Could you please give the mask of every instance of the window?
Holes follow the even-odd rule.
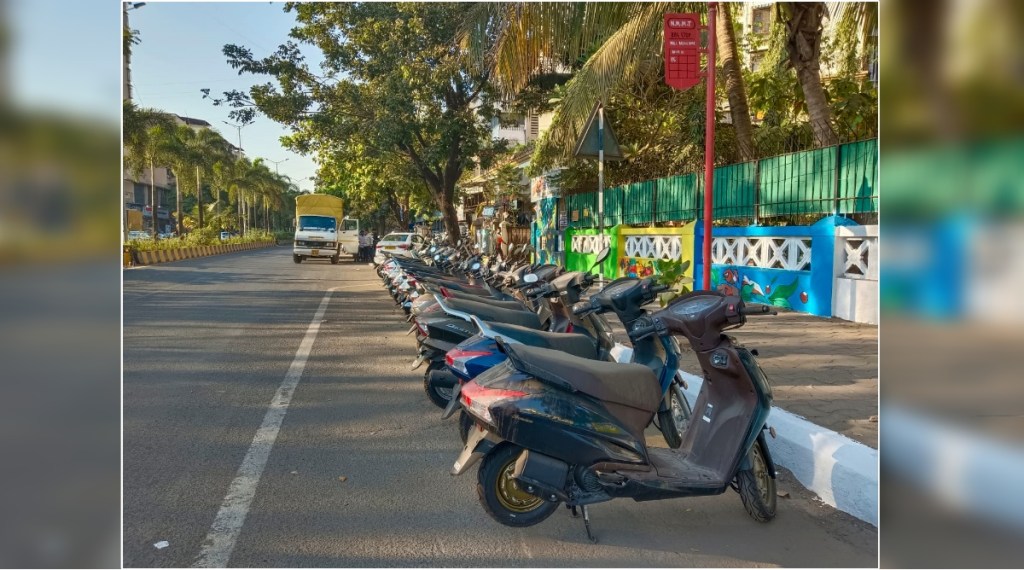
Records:
[[[358,231],[359,227],[359,220],[345,219],[343,221],[343,231]]]
[[[760,70],[762,62],[763,61],[765,52],[750,52],[750,68],[751,72],[756,72]]]
[[[386,242],[406,242],[409,238],[409,234],[393,233],[394,234],[389,234],[384,237],[379,241]]]
[[[766,34],[769,32],[769,28],[771,21],[771,7],[761,7],[752,9],[752,33],[757,34]]]

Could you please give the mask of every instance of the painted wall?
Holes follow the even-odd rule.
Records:
[[[567,228],[564,235],[565,255],[565,267],[567,271],[586,271],[595,263],[597,254],[602,248],[597,236],[600,235],[597,229]],[[607,238],[610,254],[600,268],[601,274],[607,279],[614,279],[617,275],[617,268],[620,226],[614,226],[606,229],[604,234]]]
[[[746,302],[768,304],[825,317],[832,316],[833,301],[836,227],[855,224],[846,218],[832,216],[819,221],[811,226],[714,228],[711,276],[711,288],[738,295]],[[702,255],[703,223],[698,221],[695,230],[695,286],[699,288],[704,260]]]
[[[835,235],[835,259],[833,271],[835,278],[833,297],[833,316],[860,323],[878,324],[879,294],[878,249],[878,225],[864,226],[837,227]]]
[[[655,262],[659,259],[689,260],[691,264],[686,274],[692,278],[694,266],[694,239],[695,221],[679,227],[647,228],[623,228],[619,231],[616,260],[616,277],[647,277],[657,273]]]

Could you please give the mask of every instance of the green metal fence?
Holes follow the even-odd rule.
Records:
[[[860,214],[878,212],[878,147],[876,138],[842,145],[766,158],[758,161],[721,166],[714,170],[714,188],[713,215],[716,220],[759,220],[799,215]],[[703,174],[690,173],[606,189],[604,195],[604,225],[657,223],[671,221],[688,221],[702,216],[703,200]],[[569,228],[597,227],[597,192],[565,196]]]

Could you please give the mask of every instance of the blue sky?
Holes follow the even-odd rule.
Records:
[[[225,44],[237,44],[250,48],[257,57],[267,55],[283,43],[294,24],[294,14],[283,12],[283,2],[149,2],[143,7],[129,11],[129,25],[140,33],[141,43],[134,48],[131,65],[133,98],[138,104],[206,120],[228,140],[237,144],[237,129],[227,126],[229,108],[213,106],[211,101],[202,99],[201,88],[210,88],[213,95],[232,89],[245,89],[254,84],[266,82],[267,77],[241,76],[229,67],[221,50]],[[278,141],[288,131],[263,116],[241,130],[242,146],[249,157],[260,157],[273,161],[287,160],[278,165],[280,172],[289,176],[304,190],[312,190],[311,177],[315,175],[316,167],[311,159],[287,150]],[[321,60],[316,49],[304,51],[312,66]]]

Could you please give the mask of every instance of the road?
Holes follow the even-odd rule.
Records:
[[[281,247],[126,270],[124,274],[123,501],[123,564],[128,567],[180,567],[220,560],[237,567],[520,566],[646,567],[755,566],[876,567],[878,534],[874,528],[818,502],[785,473],[780,476],[778,517],[763,525],[749,519],[735,492],[716,497],[640,503],[622,500],[592,506],[590,515],[599,544],[589,543],[582,523],[561,510],[539,526],[510,529],[493,522],[478,505],[474,472],[454,479],[447,472],[461,449],[454,423],[443,422],[422,391],[422,371],[409,372],[415,341],[404,334],[408,327],[370,267],[351,264],[293,263],[288,248]],[[297,380],[286,409],[278,390]],[[259,449],[269,453],[261,471]]]

